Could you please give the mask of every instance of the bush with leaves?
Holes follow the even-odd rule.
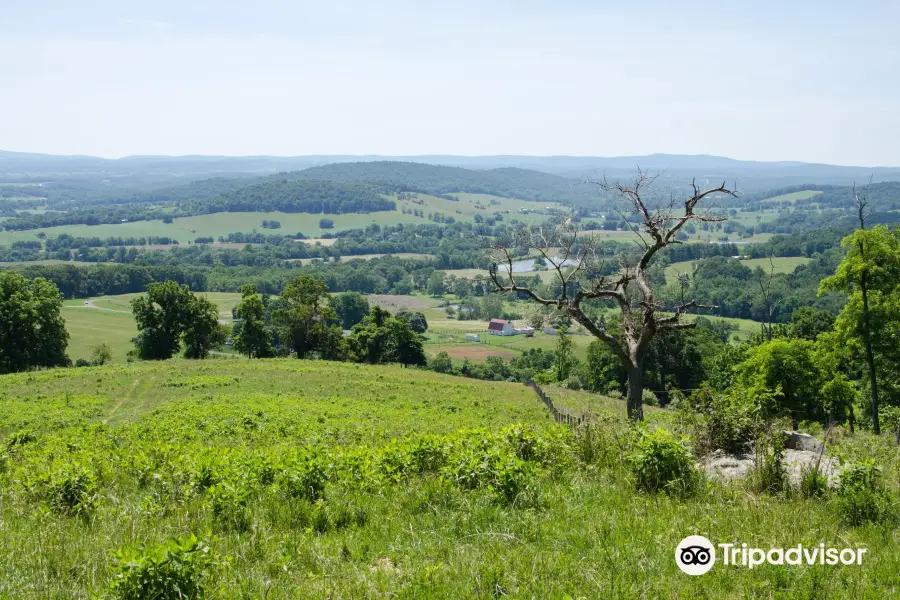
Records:
[[[253,496],[253,490],[238,483],[223,482],[210,488],[207,493],[208,500],[215,520],[226,529],[236,531],[245,531],[249,529],[251,522],[251,518],[248,508],[249,501]]]
[[[195,600],[204,597],[205,590],[203,583],[205,572],[212,563],[212,557],[209,545],[191,534],[185,537],[169,540],[163,544],[149,547],[121,549],[114,553],[114,565],[115,573],[111,586],[112,594],[119,600]]]
[[[72,464],[52,473],[39,476],[34,486],[54,511],[60,514],[74,516],[86,516],[95,510],[99,500],[97,476],[93,471],[80,464]]]
[[[636,486],[640,491],[651,493],[664,492],[671,495],[685,497],[693,495],[699,488],[700,476],[694,464],[692,455],[687,445],[687,438],[683,437],[677,438],[661,427],[654,431],[641,430],[635,447],[629,459]]]
[[[328,477],[325,460],[317,451],[308,450],[283,472],[279,482],[280,487],[290,498],[299,498],[314,502],[323,497]]]
[[[642,392],[642,398],[643,404],[650,406],[658,407],[660,403],[656,394],[651,390],[645,388]]]
[[[755,464],[749,476],[749,486],[758,493],[779,494],[788,488],[787,474],[782,457],[783,442],[780,434],[770,433],[757,439]]]
[[[836,502],[837,511],[842,521],[851,526],[858,526],[867,523],[886,523],[895,520],[897,516],[896,498],[884,487],[882,469],[871,459],[860,463],[847,466],[841,473]]]
[[[684,399],[679,399],[677,407],[692,430],[697,443],[698,453],[704,454],[717,450],[722,450],[731,454],[738,454],[746,452],[758,433],[760,426],[754,409],[756,393],[740,388],[733,389],[726,393],[716,391],[709,387],[703,387]]]

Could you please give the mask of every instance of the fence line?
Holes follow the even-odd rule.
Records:
[[[576,427],[586,423],[587,419],[584,415],[577,417],[569,413],[557,409],[552,400],[534,381],[526,380],[523,384],[535,391],[539,398],[548,409],[551,415],[557,423],[563,424]]]

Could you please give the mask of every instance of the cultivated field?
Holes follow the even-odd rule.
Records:
[[[821,194],[823,193],[820,191],[805,190],[807,191],[800,191],[773,197],[766,200],[765,202],[790,202],[792,203],[798,200],[805,200]]]
[[[74,361],[81,358],[88,360],[93,347],[101,343],[107,343],[112,350],[112,362],[124,362],[128,351],[133,348],[131,341],[137,334],[136,326],[131,310],[130,301],[141,294],[126,294],[113,296],[105,296],[88,299],[66,300],[62,312],[70,338],[67,354]],[[240,300],[240,295],[232,293],[207,292],[198,294],[207,297],[217,304],[220,315],[220,320],[227,323],[232,320],[231,310]]]
[[[545,219],[546,215],[533,213],[523,215],[519,211],[523,208],[543,211],[546,206],[564,207],[556,205],[480,195],[460,194],[461,199],[456,201],[420,194],[416,198],[422,205],[409,200],[397,201],[397,210],[391,211],[329,215],[301,213],[265,212],[229,212],[178,218],[168,225],[159,220],[97,225],[70,225],[23,231],[0,231],[0,245],[9,245],[13,242],[38,240],[37,234],[42,232],[52,239],[63,233],[78,237],[134,237],[167,236],[185,245],[198,237],[219,237],[234,232],[258,232],[289,235],[300,233],[316,239],[324,233],[363,228],[371,225],[422,224],[433,223],[428,218],[428,213],[440,213],[459,221],[473,221],[476,214],[486,218],[498,212],[525,221]],[[262,220],[276,220],[282,224],[280,229],[272,230],[262,229]],[[321,229],[318,222],[323,216],[334,220],[333,229]],[[403,208],[424,211],[423,217],[403,213]],[[490,204],[491,198],[498,204]]]
[[[396,367],[289,360],[214,359],[57,370],[0,376],[0,433],[3,443],[0,514],[0,595],[14,599],[125,597],[123,585],[146,573],[167,542],[170,560],[188,567],[168,573],[204,587],[208,598],[251,598],[814,598],[827,587],[827,598],[880,599],[895,597],[900,587],[900,556],[896,532],[886,527],[841,525],[830,500],[753,494],[741,485],[710,482],[689,500],[636,491],[627,459],[635,452],[619,401],[548,387],[560,405],[594,415],[590,438],[553,424],[534,393],[520,384],[485,382]],[[717,567],[701,578],[681,574],[672,558],[677,542],[691,533],[719,542],[775,547],[831,545],[868,548],[868,560],[858,567]],[[900,473],[900,455],[891,440],[861,435],[836,441],[833,450],[851,461],[876,456],[894,487]],[[647,408],[649,421],[677,426],[673,413]]]
[[[792,273],[797,267],[808,263],[811,259],[804,257],[773,257],[772,262],[774,265],[774,273]],[[701,259],[694,261],[687,261],[672,263],[666,267],[665,272],[667,283],[675,282],[679,273],[691,274],[695,264],[699,264]],[[748,259],[740,260],[741,264],[751,269],[759,267],[767,274],[770,274],[772,266],[768,258],[763,258],[759,259]]]

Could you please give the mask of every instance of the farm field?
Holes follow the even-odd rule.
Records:
[[[670,598],[807,597],[827,580],[829,598],[889,599],[900,589],[900,546],[889,528],[841,526],[828,499],[809,500],[753,494],[740,485],[710,482],[689,499],[637,492],[626,459],[635,451],[625,425],[621,401],[548,387],[559,405],[588,414],[595,422],[591,438],[575,438],[569,429],[554,425],[534,393],[521,384],[485,382],[396,367],[307,361],[230,359],[199,361],[178,360],[0,376],[0,435],[5,447],[0,514],[0,578],[6,598],[118,597],[115,578],[143,565],[154,549],[168,542],[175,557],[193,555],[194,580],[213,598],[607,598]],[[672,560],[675,545],[688,534],[706,535],[710,540],[780,547],[829,545],[867,548],[870,560],[854,567],[761,567],[753,569],[718,566],[704,577],[685,577]],[[837,441],[835,450],[853,461],[875,455],[895,486],[900,470],[900,453],[891,441],[863,434]],[[647,407],[648,426],[678,427],[672,412]]]
[[[92,347],[106,342],[112,350],[112,363],[125,362],[127,353],[133,346],[131,341],[137,334],[136,324],[131,313],[130,300],[141,294],[125,294],[113,296],[105,296],[88,299],[90,306],[85,306],[85,299],[66,300],[62,312],[70,337],[67,353],[73,362],[79,359],[89,360]],[[217,304],[222,322],[230,322],[232,318],[231,309],[240,301],[239,294],[209,292],[201,293]]]
[[[775,202],[795,202],[798,200],[805,200],[821,194],[823,193],[821,191],[805,190],[777,196],[766,199],[764,202],[774,203]]]
[[[402,253],[385,254],[341,255],[341,261],[345,262],[353,260],[367,260],[389,256],[406,259],[419,259],[423,260],[432,258],[432,255],[417,253]],[[309,264],[313,261],[319,259],[286,259],[287,262],[293,262],[301,264]]]
[[[470,198],[465,194],[457,201],[420,194],[416,198],[424,203],[418,204],[408,200],[397,201],[397,209],[393,211],[328,215],[304,213],[262,212],[240,212],[218,213],[177,218],[169,225],[159,220],[97,225],[70,225],[23,231],[0,231],[0,245],[9,245],[15,241],[38,241],[37,233],[43,232],[51,239],[63,233],[78,237],[134,237],[167,236],[185,245],[198,237],[219,237],[234,232],[248,233],[254,230],[265,233],[292,235],[299,232],[310,238],[311,244],[324,233],[363,228],[373,224],[383,226],[401,224],[425,224],[434,222],[427,218],[428,213],[440,213],[460,221],[473,221],[475,214],[487,217],[497,212],[506,212],[522,221],[545,219],[543,214],[519,214],[521,208],[542,209],[548,205],[520,200],[495,197]],[[275,220],[281,223],[281,229],[268,230],[261,227],[262,220]],[[334,220],[334,228],[321,230],[318,222],[323,216]],[[424,218],[402,213],[404,208],[424,211]],[[498,204],[489,204],[493,198]]]
[[[511,358],[520,353],[532,349],[554,350],[558,337],[537,331],[532,338],[524,335],[506,336],[491,335],[487,333],[487,323],[481,320],[469,321],[460,321],[450,320],[433,322],[429,320],[429,329],[426,335],[425,351],[432,357],[441,351],[447,351],[451,358],[460,360],[467,359],[476,362],[483,360],[489,356],[500,356]],[[596,339],[589,335],[574,334],[570,337],[575,342],[574,355],[582,361],[586,358],[588,345]],[[466,333],[477,333],[481,339],[477,342],[470,342],[465,339]],[[525,326],[517,323],[516,326]]]
[[[77,267],[88,267],[97,264],[97,263],[75,261],[67,261],[55,259],[44,259],[46,260],[29,261],[0,262],[0,268],[9,267],[31,266],[40,265],[61,265],[59,264],[71,265]]]
[[[773,257],[772,262],[774,265],[774,273],[792,273],[797,267],[808,263],[811,259],[804,257]],[[672,263],[666,267],[665,272],[666,279],[668,283],[675,281],[679,273],[692,273],[695,264],[699,263],[702,259],[694,261],[687,261]],[[740,260],[740,263],[751,269],[758,267],[762,268],[767,274],[770,272],[770,263],[768,258],[761,258],[759,259],[746,259]]]

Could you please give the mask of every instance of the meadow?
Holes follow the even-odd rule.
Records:
[[[793,203],[799,200],[803,200],[811,198],[821,194],[821,191],[809,190],[805,190],[772,197],[765,200],[766,203],[787,202]]]
[[[465,357],[475,361],[481,361],[492,355],[510,358],[531,348],[554,349],[557,337],[538,331],[533,337],[517,336],[492,336],[487,334],[487,322],[483,320],[462,321],[448,318],[441,304],[454,302],[451,296],[439,299],[422,296],[368,295],[367,299],[371,305],[377,305],[393,313],[404,309],[424,312],[429,324],[425,345],[426,354],[431,357],[442,351],[448,352],[452,358],[462,361]],[[70,336],[68,354],[73,361],[80,359],[90,360],[93,347],[103,342],[110,346],[113,364],[125,362],[127,353],[133,346],[131,340],[138,334],[129,302],[140,294],[125,294],[84,299],[65,300],[62,312]],[[239,294],[227,292],[206,292],[201,294],[217,304],[221,322],[227,324],[232,321],[232,310],[240,300]],[[585,360],[588,346],[594,339],[591,335],[583,335],[583,329],[576,325],[573,329],[574,352],[579,359]],[[745,338],[759,330],[759,323],[745,319],[723,318],[728,322],[738,325],[738,337]],[[476,343],[465,341],[466,333],[480,333],[481,342]],[[229,349],[223,347],[221,351],[230,354]],[[510,304],[511,309],[520,308]]]
[[[769,258],[749,259],[741,259],[741,264],[753,270],[759,267],[768,275],[771,271],[776,274],[793,272],[797,267],[808,263],[812,259],[804,257],[773,257],[771,263]],[[687,261],[672,263],[665,268],[665,276],[668,283],[676,281],[678,274],[692,274],[694,267],[703,259],[699,259],[694,261]],[[771,269],[774,265],[774,271]]]
[[[127,353],[134,347],[131,341],[137,334],[137,329],[131,310],[130,301],[141,294],[125,294],[113,296],[105,296],[87,299],[66,300],[63,305],[62,315],[66,322],[66,327],[70,335],[68,353],[73,362],[79,359],[90,360],[92,348],[102,343],[108,344],[112,353],[112,362],[125,362]],[[232,319],[231,309],[241,300],[239,294],[231,293],[207,292],[201,294],[217,304],[220,318],[223,323],[230,323]]]
[[[825,598],[884,599],[900,594],[900,555],[897,530],[884,525],[843,526],[829,497],[806,500],[793,495],[756,494],[742,485],[708,481],[689,499],[637,491],[630,466],[636,434],[624,424],[621,401],[550,388],[560,403],[591,415],[593,427],[576,432],[553,423],[533,391],[519,384],[485,382],[396,367],[289,360],[212,359],[41,371],[0,377],[0,524],[0,598],[144,598],[139,586],[165,574],[199,597],[218,598]],[[762,566],[752,569],[718,565],[707,575],[689,578],[677,569],[674,558],[675,545],[688,534],[763,547],[825,544],[869,549],[862,566]],[[862,434],[840,438],[832,451],[850,460],[876,456],[894,488],[900,476],[900,454],[890,441]],[[679,427],[675,412],[648,408],[649,426]]]
[[[78,237],[135,237],[166,236],[184,245],[200,237],[220,237],[235,232],[247,233],[256,231],[287,235],[301,233],[310,238],[318,238],[324,233],[364,228],[370,225],[424,224],[433,223],[428,218],[428,213],[440,213],[456,220],[472,222],[476,214],[486,218],[500,211],[524,221],[541,220],[547,217],[542,214],[546,206],[564,207],[558,205],[476,194],[459,194],[460,200],[454,201],[419,193],[414,200],[397,200],[397,209],[393,211],[381,211],[370,213],[324,214],[270,212],[225,212],[176,218],[169,225],[160,220],[94,225],[69,225],[22,231],[0,231],[0,245],[9,245],[15,241],[35,241],[39,232],[52,239],[63,233]],[[281,223],[281,229],[268,230],[261,227],[263,220],[275,220]],[[318,223],[324,216],[334,221],[334,228],[322,229]],[[423,217],[403,213],[403,209],[416,209],[425,212]],[[542,211],[525,214],[519,212],[523,209]]]

